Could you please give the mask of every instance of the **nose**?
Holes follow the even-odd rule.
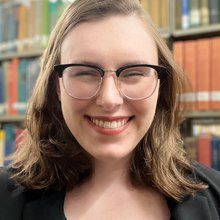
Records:
[[[105,74],[105,76],[103,78],[102,84],[99,92],[96,99],[96,104],[104,109],[108,111],[112,111],[116,109],[121,105],[123,104],[124,100],[118,88],[118,85],[117,78],[114,73],[110,74]]]

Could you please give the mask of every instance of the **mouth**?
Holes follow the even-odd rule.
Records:
[[[131,116],[133,117],[120,117],[114,118],[100,117],[96,117],[86,116],[90,121],[91,122],[96,126],[101,128],[108,129],[115,129],[120,128],[124,126],[131,120],[135,117]]]

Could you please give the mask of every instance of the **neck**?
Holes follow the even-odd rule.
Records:
[[[130,185],[129,172],[129,160],[119,161],[104,161],[96,160],[94,163],[94,172],[90,180],[91,185],[95,187],[95,186],[100,187],[114,186],[118,185],[116,186],[122,185],[120,186]]]

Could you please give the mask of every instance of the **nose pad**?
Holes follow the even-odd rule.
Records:
[[[114,72],[111,74],[105,74],[104,78],[103,76],[102,84],[100,88],[99,92],[96,99],[96,104],[101,107],[105,108],[107,110],[111,110],[123,104],[123,97],[120,91],[119,86],[120,86],[118,82],[117,77]]]

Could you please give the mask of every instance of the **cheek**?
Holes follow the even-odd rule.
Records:
[[[158,89],[151,97],[145,100],[143,100],[138,103],[136,103],[135,107],[136,111],[136,115],[139,126],[140,127],[145,130],[147,130],[150,126],[154,118],[157,104],[158,93]]]

